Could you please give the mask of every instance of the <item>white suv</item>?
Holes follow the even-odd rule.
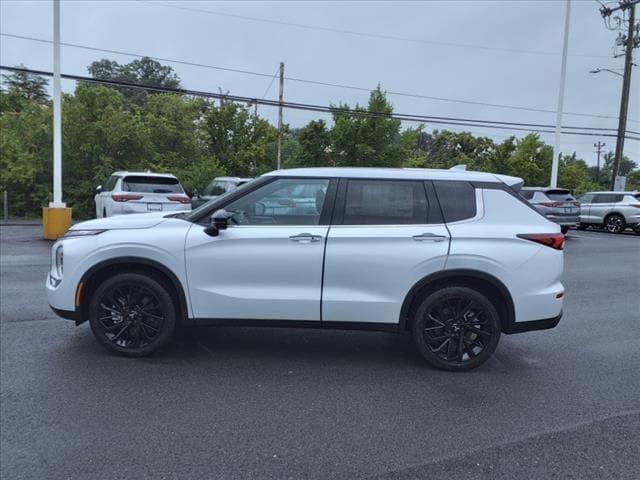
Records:
[[[101,218],[116,215],[163,211],[179,211],[191,209],[191,198],[186,195],[184,190],[177,178],[170,174],[162,174],[146,172],[133,172],[119,171],[112,174],[105,184],[97,187],[94,199],[96,206],[96,217]]]
[[[501,334],[553,328],[561,318],[564,289],[561,283],[564,238],[558,225],[547,220],[510,188],[522,185],[520,179],[485,173],[416,169],[312,168],[277,171],[264,175],[188,213],[132,215],[89,221],[76,225],[52,247],[51,269],[46,282],[49,302],[56,313],[79,324],[87,320],[99,342],[114,351],[131,356],[148,355],[168,343],[178,325],[240,325],[358,329],[413,333],[417,349],[431,365],[448,370],[466,370],[482,364],[494,352]]]

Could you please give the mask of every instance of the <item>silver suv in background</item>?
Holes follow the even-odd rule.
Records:
[[[570,227],[576,227],[580,221],[580,216],[581,208],[580,204],[572,195],[570,191],[566,189],[546,187],[523,187],[520,192],[522,196],[544,216],[549,220],[560,225],[562,233],[566,234]]]
[[[583,230],[591,226],[603,227],[608,231],[612,233],[621,233],[627,228],[631,228],[638,234],[640,234],[640,192],[623,192],[605,191],[603,192],[590,192],[586,193],[579,198],[581,206],[580,222],[578,228]]]
[[[202,193],[194,192],[191,204],[193,209],[197,208],[210,200],[235,189],[240,186],[252,180],[252,178],[230,177],[216,177],[209,183]]]

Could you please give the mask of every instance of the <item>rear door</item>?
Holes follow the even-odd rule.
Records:
[[[336,202],[336,211],[327,239],[322,297],[322,322],[351,322],[398,323],[403,300],[412,286],[423,277],[444,268],[449,244],[449,235],[442,218],[431,182],[396,180],[364,179],[346,179],[341,181]]]
[[[580,204],[580,221],[583,223],[592,223],[591,215],[590,211],[592,202],[594,198],[594,194],[586,194],[577,199]]]
[[[590,222],[599,224],[603,224],[605,216],[611,211],[616,201],[617,194],[603,193],[601,194],[596,194],[590,208],[590,215],[589,213]]]

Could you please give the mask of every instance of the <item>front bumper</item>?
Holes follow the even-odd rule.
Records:
[[[503,333],[510,334],[521,333],[531,331],[551,329],[557,326],[561,319],[563,314],[562,310],[559,315],[555,317],[544,319],[519,322],[514,322],[505,329],[504,329]]]

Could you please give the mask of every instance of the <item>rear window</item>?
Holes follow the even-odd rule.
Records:
[[[632,196],[637,200],[640,200],[640,194],[636,194]]]
[[[568,190],[550,190],[545,193],[548,198],[555,201],[575,201],[575,199]]]
[[[476,213],[476,202],[475,189],[472,184],[467,182],[449,181],[434,181],[436,191],[442,210],[444,216],[445,222],[453,222],[467,219],[475,217]]]
[[[528,200],[532,199],[534,197],[535,193],[535,191],[529,190],[521,190],[520,193],[522,197]]]
[[[184,193],[182,188],[178,180],[174,178],[167,177],[127,176],[123,182],[123,191],[137,192],[142,193]]]

